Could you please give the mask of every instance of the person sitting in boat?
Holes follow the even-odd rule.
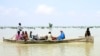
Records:
[[[25,31],[24,38],[25,42],[30,39],[28,37],[27,31]]]
[[[89,28],[90,27],[88,27],[85,33],[85,37],[91,36],[91,34]]]
[[[33,36],[33,40],[39,40],[39,38],[38,34],[34,35]]]
[[[50,40],[56,40],[57,38],[52,36],[51,32],[48,32],[47,39]]]
[[[18,40],[20,40],[21,34],[20,36],[20,31],[17,31],[17,34],[15,39]]]
[[[33,38],[32,33],[32,31],[30,31],[30,36],[29,36],[31,40]]]
[[[57,40],[61,40],[65,39],[65,35],[63,31],[59,31],[61,32],[60,36],[57,37]]]
[[[20,39],[23,40],[24,40],[24,33],[25,35],[24,31],[22,31]]]
[[[48,37],[47,39],[50,40],[52,40],[52,37],[51,32],[48,32],[47,38]]]
[[[30,36],[29,36],[31,40],[39,40],[38,35],[39,34],[33,35],[32,36],[32,31],[30,31]]]

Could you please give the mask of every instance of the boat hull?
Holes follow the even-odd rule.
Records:
[[[7,39],[3,38],[3,41],[6,42],[16,43],[29,44],[50,44],[61,43],[65,43],[78,42],[88,42],[93,43],[94,42],[94,38],[91,36],[89,37],[81,37],[73,39],[68,39],[59,41],[57,40],[50,40],[52,41],[48,40],[26,40],[28,41],[20,40],[16,41],[16,40]]]

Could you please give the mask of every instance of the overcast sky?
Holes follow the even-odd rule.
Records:
[[[0,0],[0,26],[17,26],[19,22],[21,22],[23,26],[46,26],[49,24],[47,23],[51,23],[55,26],[77,26],[84,25],[82,26],[95,25],[100,25],[100,0]]]

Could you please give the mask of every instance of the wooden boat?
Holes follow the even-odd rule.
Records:
[[[91,36],[89,37],[81,37],[73,39],[68,39],[59,41],[57,40],[26,40],[28,41],[20,40],[16,40],[18,41],[14,40],[8,39],[3,38],[3,41],[6,42],[17,43],[30,44],[47,44],[60,43],[64,43],[77,42],[88,42],[93,43],[94,42],[94,38]]]

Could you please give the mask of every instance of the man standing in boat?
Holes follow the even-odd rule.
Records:
[[[22,37],[20,33],[22,30],[21,23],[18,23],[19,27],[18,25],[17,30],[16,38],[14,39],[19,40],[20,40],[21,36]],[[13,37],[12,36],[12,38],[13,38]]]
[[[22,29],[21,24],[20,22],[19,25],[17,29],[19,30],[17,31],[22,31],[23,27]]]
[[[17,41],[20,37],[19,37],[20,33],[22,31],[23,28],[21,27],[21,23],[18,23],[18,27],[17,27],[17,34],[14,35],[14,36],[11,37],[11,39],[15,38]],[[18,36],[17,36],[18,35]]]

